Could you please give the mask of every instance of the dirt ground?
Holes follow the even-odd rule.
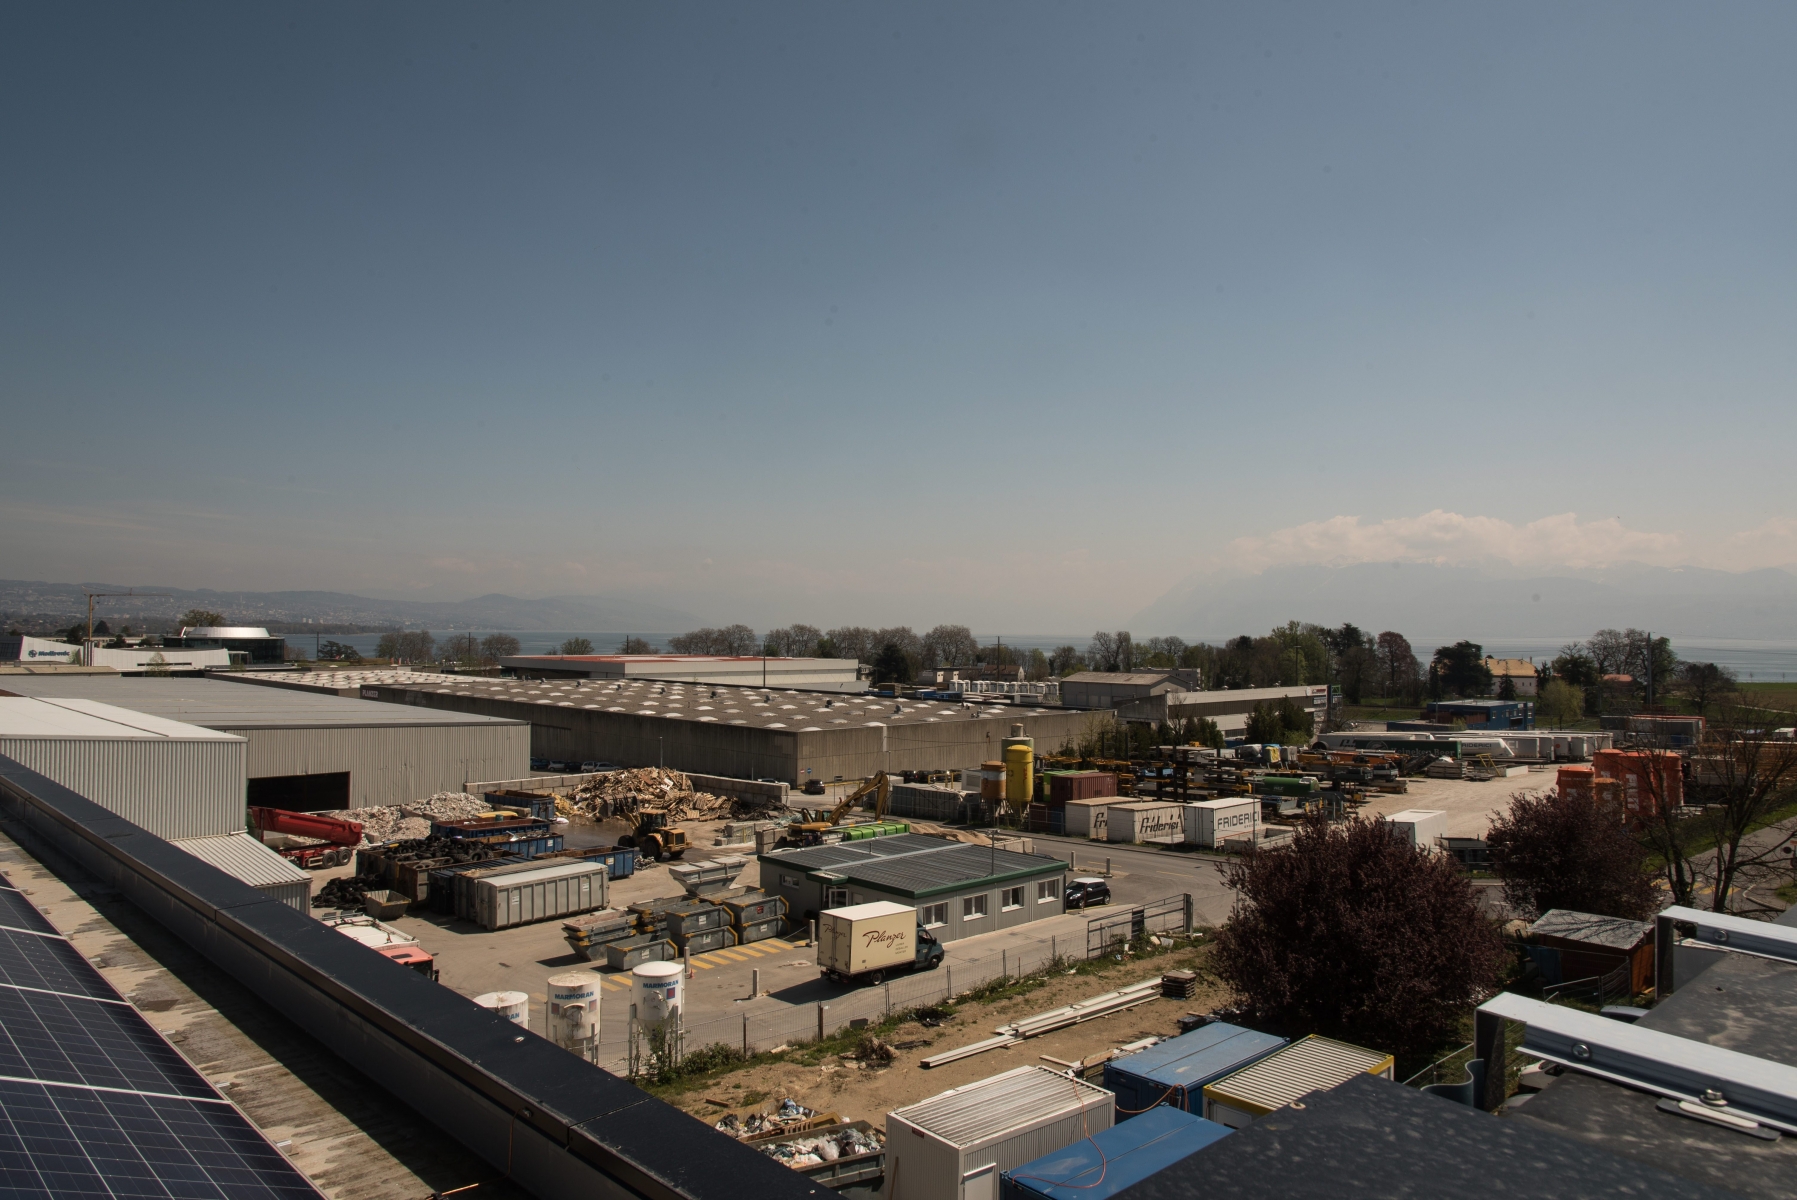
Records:
[[[1158,976],[1164,971],[1202,964],[1202,951],[1179,953],[1116,966],[1101,974],[1062,976],[1026,994],[989,1003],[960,1001],[957,1013],[932,1029],[911,1021],[881,1035],[898,1053],[892,1065],[877,1068],[837,1055],[824,1056],[816,1066],[790,1060],[748,1067],[668,1100],[696,1117],[712,1124],[729,1112],[744,1117],[758,1111],[771,1113],[785,1097],[821,1113],[837,1113],[844,1120],[865,1120],[883,1129],[887,1112],[1022,1065],[1044,1063],[1043,1055],[1071,1062],[1151,1035],[1176,1036],[1177,1018],[1189,1012],[1207,1012],[1229,1000],[1227,990],[1200,970],[1199,993],[1191,1000],[1156,999],[1127,1011],[1077,1025],[1003,1049],[992,1050],[929,1070],[918,1065],[921,1058],[994,1036],[997,1025]],[[806,1058],[801,1047],[790,1058]]]

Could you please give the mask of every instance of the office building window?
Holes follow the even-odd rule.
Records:
[[[1054,902],[1060,893],[1060,880],[1039,880],[1036,885],[1036,897],[1038,903]]]
[[[964,921],[984,918],[988,913],[988,895],[982,894],[977,896],[964,897],[962,903],[963,909],[962,916]]]
[[[946,925],[948,917],[948,905],[946,901],[918,907],[919,923],[926,928],[937,928]]]
[[[1013,888],[1004,889],[1001,894],[1001,909],[1007,911],[1023,907],[1025,891],[1021,885]]]

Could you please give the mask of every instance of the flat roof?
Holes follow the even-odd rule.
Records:
[[[217,730],[394,726],[428,727],[518,724],[508,719],[269,687],[248,687],[220,680],[188,677],[26,676],[6,678],[1,692],[38,699],[87,700]]]
[[[928,836],[907,834],[838,845],[761,854],[758,861],[774,866],[795,868],[808,874],[823,873],[899,895],[920,898],[968,888],[1069,870],[1064,860]]]
[[[893,726],[1027,716],[1074,711],[1058,708],[1029,708],[1017,705],[934,701],[807,691],[778,687],[760,688],[647,680],[535,680],[446,677],[440,682],[391,685],[433,693],[776,730],[815,731],[845,728]]]
[[[97,739],[174,740],[241,742],[242,738],[193,724],[172,720],[91,700],[23,697],[0,695],[0,737],[44,739]]]

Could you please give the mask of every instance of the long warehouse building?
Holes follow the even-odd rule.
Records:
[[[528,772],[531,725],[505,716],[446,712],[317,693],[245,685],[218,679],[88,676],[8,676],[0,681],[4,694],[38,698],[87,700],[243,737],[248,804],[310,811],[404,804],[444,790],[459,791],[471,781],[522,777]]]
[[[436,685],[368,685],[362,696],[396,704],[530,722],[532,754],[538,758],[608,761],[624,765],[665,765],[688,771],[793,784],[867,777],[878,771],[965,769],[1002,757],[1002,740],[1020,723],[1042,754],[1078,738],[1090,715],[1086,712],[767,689],[624,680],[606,682],[498,680],[451,677]]]

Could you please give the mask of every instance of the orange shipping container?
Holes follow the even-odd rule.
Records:
[[[1603,750],[1594,755],[1594,766],[1597,773],[1617,780],[1620,801],[1630,820],[1642,821],[1654,818],[1663,808],[1674,808],[1684,805],[1682,758],[1672,751],[1635,751]]]

